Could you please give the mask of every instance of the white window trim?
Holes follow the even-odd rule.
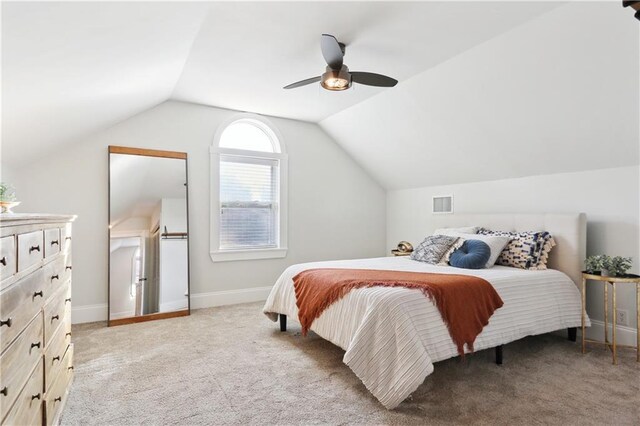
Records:
[[[211,188],[210,207],[210,256],[213,262],[283,258],[287,256],[288,198],[288,160],[283,139],[277,128],[265,118],[254,114],[239,114],[226,121],[219,126],[210,149],[210,184]],[[220,238],[219,234],[220,188],[220,154],[244,156],[262,158],[270,158],[279,160],[279,222],[278,226],[279,234],[279,242],[278,247],[272,248],[244,249],[220,249],[219,244]],[[269,131],[273,133],[279,143],[280,153],[275,153],[243,150],[219,147],[219,142],[223,131],[231,124],[239,120],[248,120],[257,121],[267,127]]]

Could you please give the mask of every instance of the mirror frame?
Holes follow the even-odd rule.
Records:
[[[181,152],[138,148],[109,145],[107,158],[108,182],[108,217],[107,228],[108,232],[107,245],[108,249],[107,270],[108,297],[107,306],[107,327],[150,321],[161,319],[186,316],[190,315],[191,307],[190,269],[190,246],[189,210],[188,160],[186,152]],[[120,154],[167,158],[182,159],[185,161],[186,210],[187,214],[187,275],[188,305],[186,309],[176,311],[155,313],[116,319],[112,320],[110,317],[111,297],[110,293],[111,287],[110,267],[111,259],[110,252],[111,230],[109,226],[111,222],[111,175],[110,164],[111,154]]]

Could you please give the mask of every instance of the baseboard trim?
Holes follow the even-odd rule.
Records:
[[[272,288],[270,285],[265,287],[260,287],[232,290],[192,294],[191,299],[191,309],[197,309],[262,301],[266,300]],[[90,305],[76,306],[72,307],[72,323],[76,324],[103,321],[107,321],[107,304]]]
[[[88,323],[92,322],[105,321],[107,320],[107,304],[93,304],[95,305],[72,306],[72,324]]]
[[[230,305],[262,301],[266,300],[273,286],[268,286],[266,287],[260,287],[243,289],[203,293],[192,294],[191,301],[191,309],[197,309],[211,307]]]
[[[636,346],[637,342],[637,332],[634,328],[618,325],[616,328],[616,343],[621,345]],[[586,338],[594,340],[604,340],[604,321],[596,320],[591,319],[591,327],[586,329]],[[611,342],[612,336],[612,324],[608,324],[609,339]]]

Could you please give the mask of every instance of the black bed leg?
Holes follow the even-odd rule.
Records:
[[[495,361],[497,365],[502,365],[503,361],[503,346],[501,345],[495,347]]]
[[[572,342],[576,342],[577,340],[577,327],[572,327],[567,329],[568,333],[568,340]]]
[[[281,332],[285,332],[287,328],[287,316],[283,314],[279,314],[280,326],[280,330]]]

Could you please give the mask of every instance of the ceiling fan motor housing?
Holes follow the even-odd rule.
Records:
[[[351,87],[352,82],[348,67],[346,65],[342,65],[342,66],[339,70],[335,70],[328,66],[326,67],[326,71],[322,74],[321,83],[322,87],[328,90],[334,91],[338,91],[345,90]]]

